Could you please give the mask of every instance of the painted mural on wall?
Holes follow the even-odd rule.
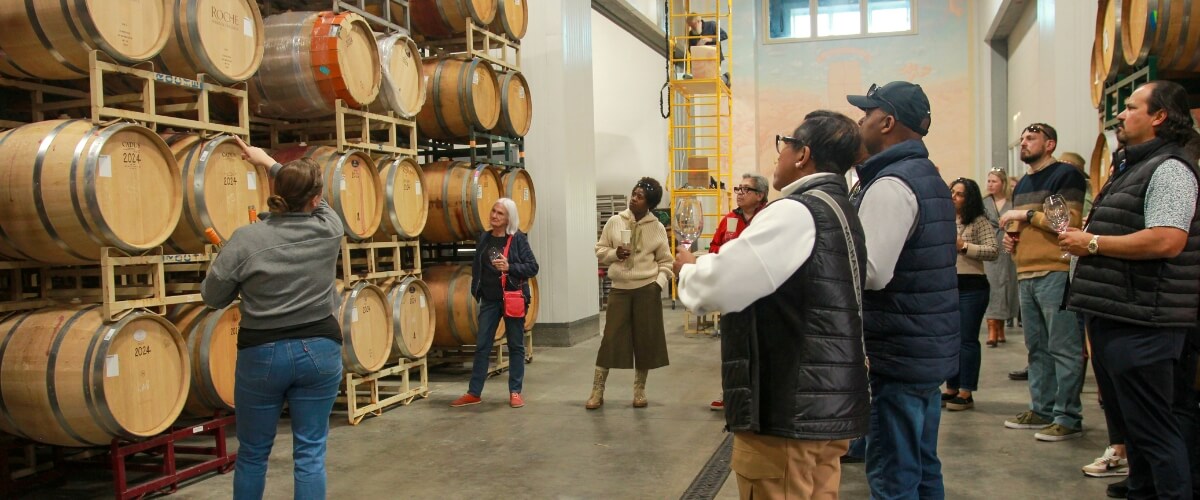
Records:
[[[735,1],[735,26],[751,28],[748,17],[754,20],[753,30],[743,29],[734,47],[736,63],[735,69],[734,152],[736,173],[755,170],[770,176],[777,157],[774,142],[774,134],[789,134],[807,112],[817,109],[829,109],[841,112],[857,120],[864,114],[846,102],[846,94],[864,94],[872,83],[882,85],[894,80],[905,80],[920,84],[929,96],[932,110],[932,129],[926,139],[932,158],[948,180],[969,173],[974,150],[973,105],[969,6],[967,0],[917,0],[917,34],[835,40],[764,43],[762,33],[765,28],[760,0]]]

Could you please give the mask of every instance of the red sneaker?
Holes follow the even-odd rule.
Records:
[[[515,408],[520,408],[524,406],[524,402],[522,397],[520,393],[510,393],[510,407]]]
[[[467,393],[457,399],[450,404],[451,407],[459,407],[471,405],[478,404],[482,402],[481,398],[476,396],[469,393]]]
[[[723,410],[724,406],[723,404],[723,400],[715,400],[710,403],[710,409],[714,411],[719,411]]]

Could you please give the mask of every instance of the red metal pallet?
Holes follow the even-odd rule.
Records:
[[[227,428],[235,422],[235,416],[221,416],[197,425],[178,428],[148,440],[133,442],[116,440],[111,444],[109,460],[113,473],[114,492],[118,500],[140,498],[150,493],[159,492],[170,494],[178,490],[178,485],[183,481],[214,470],[222,474],[230,472],[236,460],[237,453],[229,453],[226,446]],[[141,452],[156,452],[161,454],[162,461],[160,465],[127,464],[126,458]],[[132,486],[128,484],[127,470],[144,470],[162,475]],[[184,455],[211,456],[211,458],[182,469],[176,467],[176,454]],[[179,441],[202,434],[214,436],[214,446],[199,446],[179,444]]]

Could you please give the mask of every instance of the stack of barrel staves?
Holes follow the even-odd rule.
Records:
[[[269,143],[278,162],[308,157],[324,167],[325,198],[340,217],[346,231],[339,271],[343,302],[338,314],[344,340],[342,360],[347,371],[344,402],[351,425],[388,407],[429,395],[426,356],[433,341],[436,306],[423,279],[417,238],[425,228],[429,207],[429,191],[424,170],[416,161],[416,123],[412,120],[425,102],[421,54],[409,35],[351,11],[289,11],[265,17],[266,51],[261,68],[250,81],[250,109],[254,115],[252,135],[261,143]],[[381,0],[368,9],[380,13]]]
[[[415,36],[424,52],[423,73],[428,98],[416,118],[421,134],[429,198],[429,221],[421,235],[426,262],[437,261],[424,269],[438,312],[432,359],[453,363],[469,361],[476,343],[478,306],[470,291],[471,275],[470,261],[477,235],[489,229],[489,212],[499,197],[509,197],[517,203],[521,232],[530,232],[536,213],[536,196],[532,179],[524,167],[523,138],[529,129],[532,115],[532,97],[528,83],[520,71],[520,40],[528,29],[528,6],[525,0],[411,0],[410,18]],[[532,358],[529,333],[536,321],[538,309],[537,281],[529,280],[533,296],[525,324],[527,339],[527,360]],[[507,368],[503,338],[506,333],[502,322],[497,332],[492,373]]]
[[[227,471],[236,456],[225,451],[225,427],[231,420],[238,312],[237,305],[214,311],[201,305],[197,287],[213,251],[205,232],[227,239],[235,229],[251,222],[270,194],[266,173],[244,161],[232,136],[248,134],[247,92],[236,87],[255,73],[263,59],[264,29],[258,5],[252,0],[128,0],[117,3],[0,2],[0,103],[0,187],[7,199],[0,207],[0,312],[7,314],[0,325],[0,430],[16,438],[3,440],[6,451],[17,449],[25,464],[0,481],[0,497],[18,485],[12,479],[47,468],[34,462],[48,455],[35,443],[72,448],[108,446],[118,497],[143,495],[210,470]],[[181,447],[161,455],[163,475],[133,487],[126,482],[124,459],[135,450],[162,449],[195,430],[216,439],[200,466],[175,468],[174,457],[198,449]],[[170,429],[188,419],[185,435]]]
[[[1116,149],[1115,125],[1117,116],[1124,108],[1124,102],[1137,86],[1158,78],[1174,80],[1191,87],[1200,84],[1200,2],[1180,0],[1159,0],[1153,3],[1142,0],[1100,0],[1096,17],[1090,76],[1092,104],[1099,109],[1099,133],[1090,163],[1090,180],[1094,193],[1107,181],[1111,160],[1111,152]]]

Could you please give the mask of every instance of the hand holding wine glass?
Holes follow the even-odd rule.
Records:
[[[690,248],[691,244],[703,233],[703,209],[698,199],[690,196],[677,198],[673,213],[673,227],[677,235],[680,245]]]

